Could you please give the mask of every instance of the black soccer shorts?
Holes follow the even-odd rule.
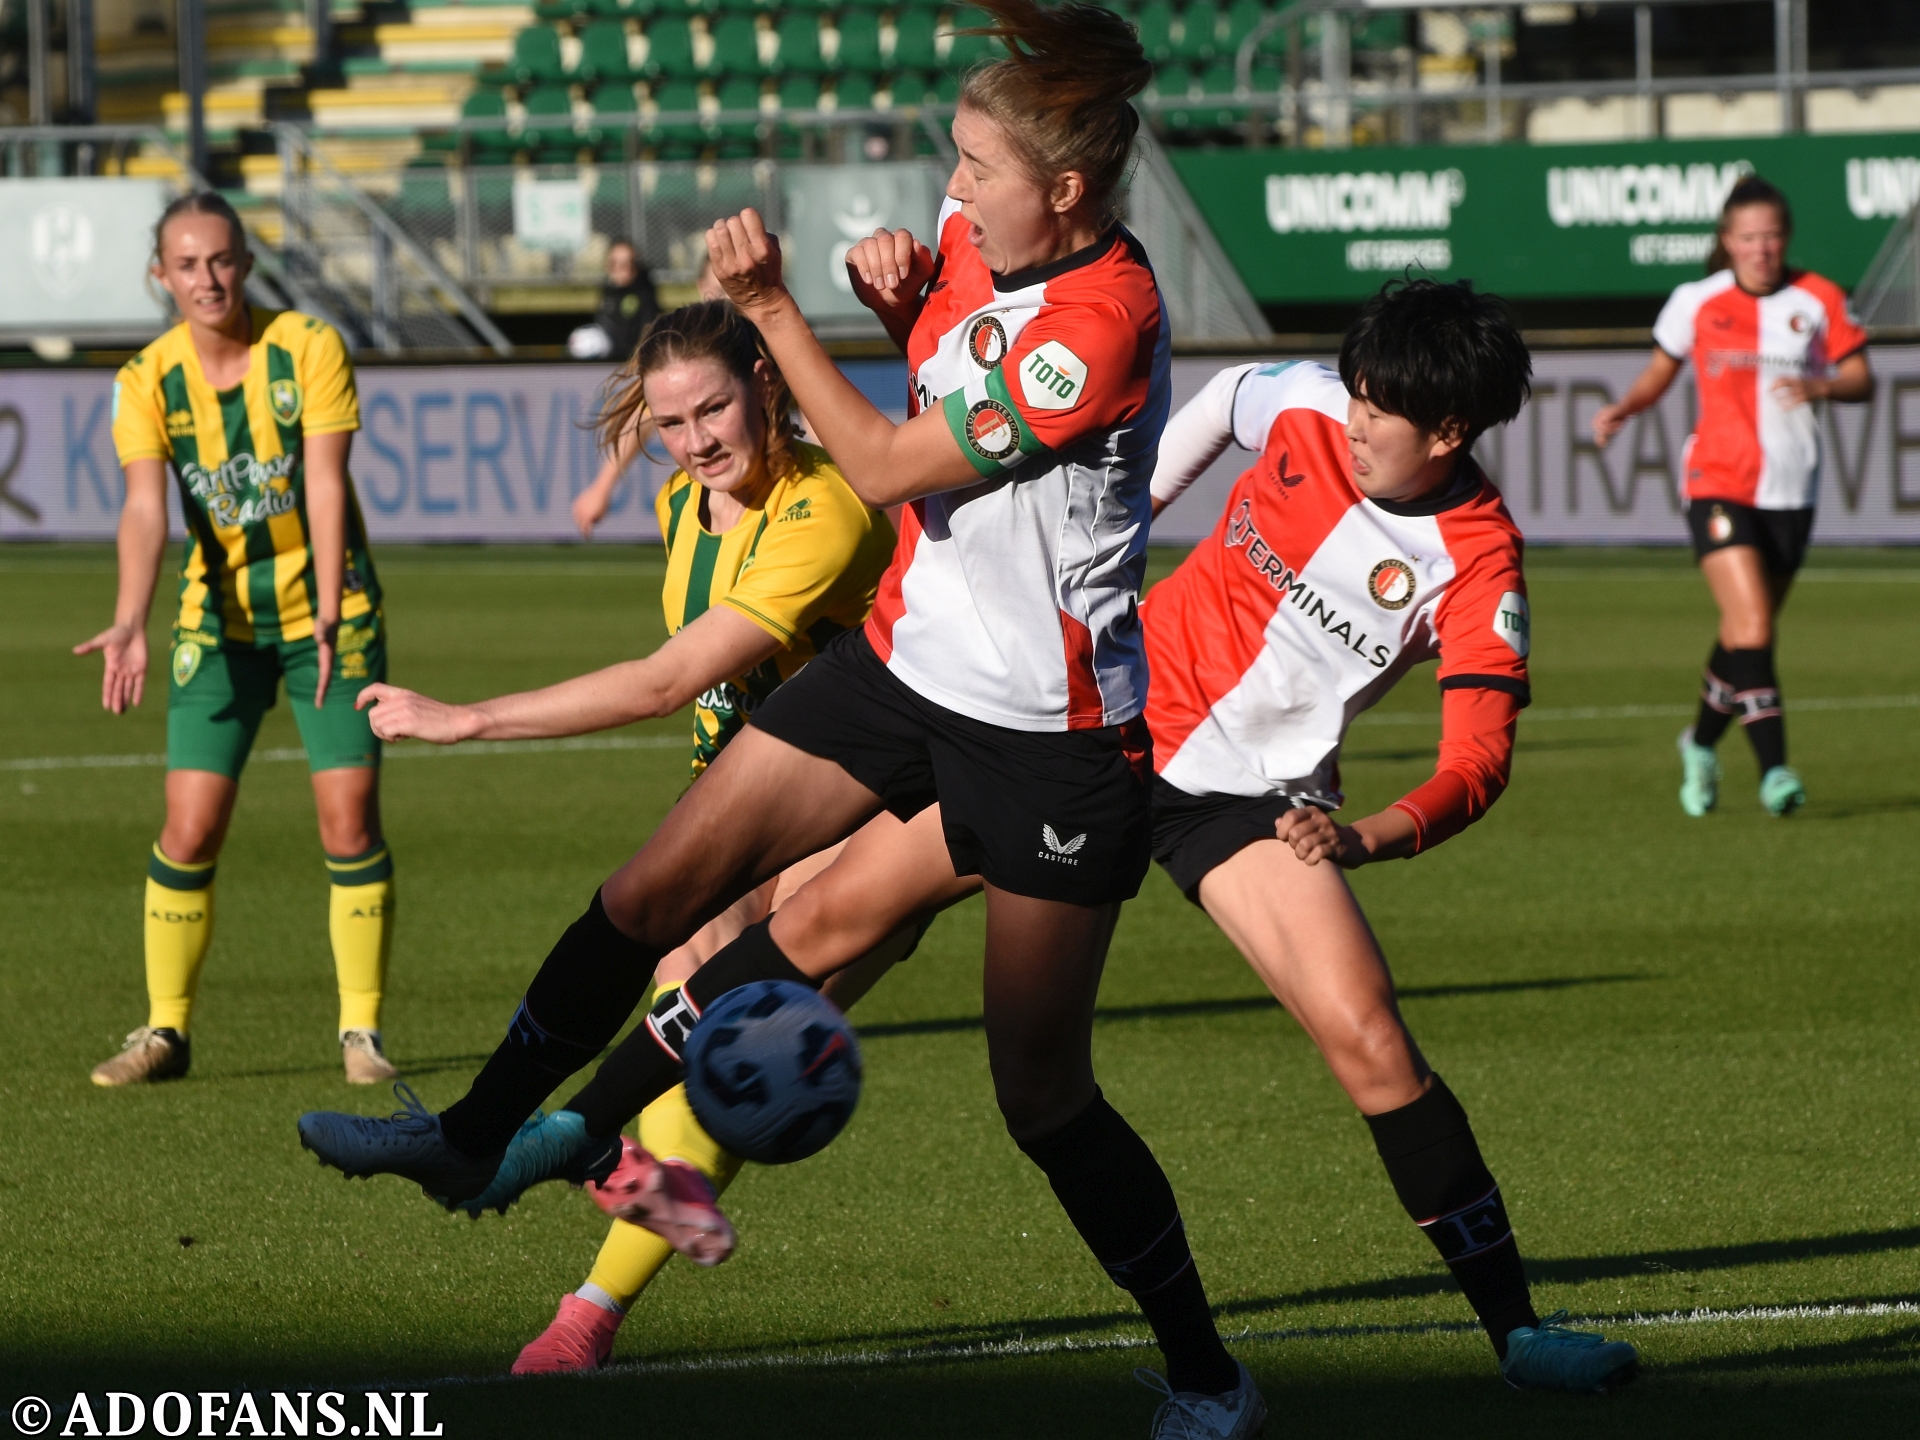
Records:
[[[1759,552],[1764,569],[1775,576],[1791,577],[1803,565],[1816,512],[1810,507],[1787,510],[1766,510],[1720,499],[1699,499],[1688,502],[1687,518],[1697,562],[1711,552],[1737,545],[1751,546]]]
[[[954,870],[1014,894],[1088,906],[1124,901],[1135,896],[1150,862],[1150,744],[1143,720],[1092,730],[1025,732],[975,720],[927,700],[888,671],[861,629],[845,633],[755,710],[750,724],[806,752],[832,761],[879,796],[889,811],[905,821],[937,802]]]
[[[1282,793],[1253,797],[1222,794],[1193,795],[1155,775],[1151,792],[1153,818],[1152,853],[1187,899],[1199,905],[1199,887],[1206,874],[1255,842],[1276,839],[1275,822],[1289,810],[1313,804],[1310,799]]]

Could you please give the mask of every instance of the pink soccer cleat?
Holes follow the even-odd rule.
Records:
[[[571,1293],[561,1299],[556,1316],[544,1332],[522,1350],[510,1370],[515,1375],[591,1372],[606,1364],[624,1316]]]
[[[678,1159],[658,1160],[636,1142],[623,1135],[621,1160],[604,1182],[588,1181],[585,1188],[605,1213],[655,1232],[694,1263],[708,1267],[720,1264],[734,1252],[736,1232],[718,1206],[716,1193],[710,1181],[694,1166]]]

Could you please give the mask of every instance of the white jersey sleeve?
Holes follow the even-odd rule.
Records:
[[[1159,459],[1150,490],[1155,499],[1170,504],[1233,443],[1256,454],[1263,450],[1276,420],[1285,409],[1305,404],[1319,409],[1324,396],[1305,397],[1302,380],[1322,380],[1331,373],[1321,366],[1289,361],[1245,364],[1220,370],[1168,423],[1161,440]]]
[[[1157,463],[1150,486],[1153,498],[1165,504],[1176,500],[1235,441],[1234,402],[1242,378],[1259,367],[1257,362],[1224,369],[1207,382],[1199,392],[1170,419],[1161,437]]]
[[[1687,282],[1676,287],[1660,312],[1652,329],[1655,345],[1674,359],[1683,361],[1689,358],[1694,347],[1696,320],[1699,309],[1706,296],[1702,282]]]

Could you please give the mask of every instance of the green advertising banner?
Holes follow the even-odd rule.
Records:
[[[1788,193],[1796,215],[1791,259],[1848,287],[1856,285],[1896,217],[1920,200],[1920,133],[1570,145],[1333,150],[1167,151],[1188,190],[1256,299],[1267,304],[1361,299],[1410,265],[1441,278],[1472,278],[1480,287],[1513,297],[1554,298],[1660,294],[1702,273],[1722,199],[1742,174],[1759,173]]]

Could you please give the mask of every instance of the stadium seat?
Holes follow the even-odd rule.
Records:
[[[884,68],[884,58],[882,54],[880,18],[878,12],[868,9],[848,9],[840,15],[837,28],[838,42],[832,61],[834,69],[873,76]]]
[[[515,140],[504,127],[467,132],[471,155],[476,164],[502,164],[517,146]],[[506,97],[499,88],[475,88],[462,103],[461,115],[463,119],[503,120],[507,117]]]
[[[876,87],[872,77],[864,74],[842,74],[836,82],[834,93],[836,110],[849,111],[874,110]]]
[[[685,18],[661,14],[647,24],[645,35],[647,40],[644,72],[648,77],[689,78],[697,73],[691,30]]]
[[[1216,55],[1226,27],[1224,18],[1214,0],[1194,0],[1179,17],[1174,44],[1175,58],[1192,63],[1202,63],[1212,60]]]
[[[513,55],[508,68],[516,82],[523,85],[559,82],[565,78],[559,32],[551,26],[539,25],[520,31],[515,37]]]
[[[531,87],[524,96],[525,119],[519,140],[520,148],[537,151],[567,150],[578,145],[578,138],[575,134],[570,91],[565,85],[544,84]]]
[[[735,75],[720,86],[717,97],[719,109],[726,112],[759,112],[761,99],[761,88],[759,80],[743,75]],[[744,141],[758,141],[758,122],[730,120],[719,124],[718,133],[723,142]]]
[[[752,14],[735,11],[721,16],[713,24],[714,57],[712,68],[719,73],[736,76],[756,76],[762,71],[758,50],[758,19]]]
[[[818,74],[824,69],[820,49],[820,33],[816,16],[812,11],[788,10],[778,21],[779,48],[774,70],[783,73]]]
[[[895,108],[916,107],[926,102],[931,96],[931,86],[926,76],[918,72],[904,72],[893,77],[890,86],[891,98]]]
[[[778,93],[780,109],[785,110],[816,110],[819,104],[820,86],[818,79],[810,75],[789,75],[780,82]]]
[[[663,123],[653,119],[653,113],[669,113],[682,114],[699,111],[700,96],[697,84],[691,79],[680,78],[663,81],[653,87],[649,112],[643,123],[649,142],[698,144],[706,138],[706,127],[701,121],[684,119]]]
[[[930,71],[938,68],[940,64],[936,39],[938,12],[924,6],[899,11],[896,15],[896,36],[890,63],[898,69],[908,71]]]
[[[1138,30],[1140,42],[1149,60],[1157,66],[1169,63],[1174,59],[1173,32],[1175,13],[1170,0],[1147,0],[1133,18]]]
[[[565,22],[592,13],[589,0],[538,0],[532,8],[535,18],[543,22]]]
[[[951,43],[942,63],[956,71],[963,71],[977,64],[998,58],[1005,52],[1001,42],[984,36],[952,33],[962,30],[991,25],[994,21],[984,12],[967,6],[953,12],[950,19],[943,28],[949,33]]]
[[[658,0],[586,0],[592,14],[603,18],[648,20],[656,14],[659,7]]]
[[[1226,14],[1225,32],[1221,40],[1221,53],[1230,58],[1237,54],[1239,46],[1249,33],[1273,12],[1263,0],[1234,0]],[[1286,27],[1282,26],[1268,33],[1258,44],[1256,53],[1262,55],[1280,55],[1285,53],[1287,41]]]
[[[628,79],[631,75],[628,52],[628,32],[623,21],[599,20],[584,25],[579,32],[582,45],[581,57],[573,77],[584,84],[591,85],[606,81]]]

